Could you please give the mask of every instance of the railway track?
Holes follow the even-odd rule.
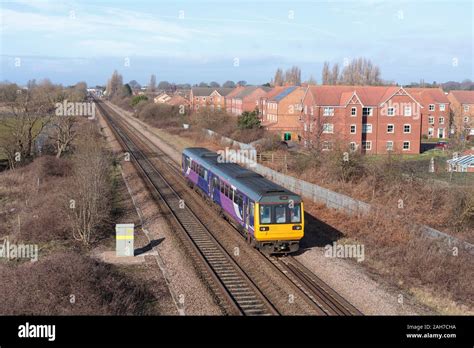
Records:
[[[290,256],[277,257],[269,256],[268,259],[284,274],[314,303],[323,310],[325,314],[335,316],[343,316],[362,315],[362,313],[317,276],[298,261],[294,257]]]
[[[163,202],[188,239],[188,246],[193,245],[191,252],[195,262],[200,264],[200,268],[206,271],[206,279],[215,295],[224,306],[229,314],[246,315],[278,315],[277,311],[259,290],[251,280],[206,228],[192,211],[184,204],[182,200],[161,174],[157,171],[149,160],[147,155],[137,146],[130,135],[109,114],[101,103],[97,103],[99,109],[124,149],[129,152],[135,165],[154,192],[154,196]]]
[[[266,262],[279,272],[287,280],[300,296],[305,297],[307,302],[317,308],[320,315],[361,315],[363,314],[328,285],[293,257],[291,256],[279,257],[264,255],[262,252],[262,262]],[[143,139],[137,139],[143,146],[147,148],[147,152],[139,151],[146,158],[156,156],[170,169],[170,175],[181,176],[181,172],[179,166],[161,150],[144,143]],[[130,134],[133,130],[131,126],[121,120],[122,127],[129,129]],[[217,244],[219,244],[208,230],[207,233]],[[231,258],[224,249],[221,251]],[[197,221],[200,220],[190,211]],[[269,314],[278,314],[273,307],[274,312]],[[163,176],[153,168],[161,177]],[[198,223],[204,228],[203,223]],[[234,228],[233,224],[228,224]],[[153,167],[151,162],[149,166]],[[111,122],[118,122],[113,120]],[[251,284],[255,287],[254,283]]]

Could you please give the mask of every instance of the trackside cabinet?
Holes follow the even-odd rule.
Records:
[[[134,224],[116,224],[116,256],[134,256]]]

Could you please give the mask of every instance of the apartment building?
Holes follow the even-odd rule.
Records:
[[[203,107],[208,107],[213,110],[225,110],[225,98],[234,88],[218,88],[198,87],[194,87],[191,89],[190,98],[191,102],[193,111],[197,111]]]
[[[233,97],[240,93],[240,92],[246,88],[247,87],[242,86],[238,86],[235,88],[225,96],[225,98],[226,112],[230,115],[234,115],[235,105],[233,102]]]
[[[302,120],[302,140],[306,146],[315,146],[323,150],[330,150],[338,143],[344,146],[348,146],[350,150],[370,154],[385,154],[390,151],[411,154],[419,153],[420,149],[421,127],[421,112],[423,105],[402,87],[394,86],[311,86],[306,89],[303,97]]]
[[[444,139],[449,137],[450,129],[450,102],[444,91],[440,88],[406,88],[405,90],[411,95],[418,100],[423,107],[421,111],[421,133],[423,138],[435,138]]]
[[[452,114],[453,126],[455,133],[467,135],[474,136],[474,91],[468,91],[454,90],[450,91],[447,97],[449,99],[451,112]]]
[[[284,140],[300,140],[301,136],[302,122],[301,114],[302,102],[306,89],[305,87],[287,86],[283,87],[276,87],[260,98],[260,101],[256,100],[256,105],[260,105],[262,112],[261,117],[263,126],[267,129],[281,134]]]
[[[260,98],[264,97],[271,89],[270,87],[256,86],[248,86],[250,87],[245,87],[238,92],[233,95],[230,101],[231,105],[231,114],[236,116],[240,115],[245,111],[249,112],[254,111],[257,107],[259,110],[259,104]]]

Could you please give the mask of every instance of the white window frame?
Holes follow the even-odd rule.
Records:
[[[464,112],[468,112],[469,110],[469,105],[464,105]]]
[[[440,116],[438,120],[439,125],[440,124],[444,124],[443,125],[445,124],[445,120],[444,116]]]
[[[403,141],[402,148],[403,151],[409,151],[411,147],[411,145],[410,141]],[[405,144],[408,143],[408,148],[405,148]]]
[[[429,127],[428,130],[428,137],[433,137],[434,133],[434,127]]]
[[[371,134],[373,130],[373,128],[372,124],[366,123],[368,124],[363,124],[362,127],[363,125],[362,129],[362,133],[369,134]],[[370,128],[370,132],[369,130]]]
[[[412,115],[412,108],[410,104],[410,106],[406,105],[404,107],[404,116],[411,117]],[[408,109],[408,113],[407,111]]]
[[[434,124],[435,123],[434,118],[434,116],[429,116],[428,119],[428,124]]]
[[[202,97],[202,100],[205,101],[206,101],[206,97]]]
[[[371,117],[372,115],[373,117],[373,108],[371,107],[364,107],[362,110],[362,116],[364,116],[364,110],[368,110],[369,111],[365,116]]]
[[[403,132],[404,134],[408,134],[411,133],[411,124],[404,124],[403,127]],[[407,125],[409,130],[407,132],[405,128],[407,127]]]
[[[395,129],[395,128],[394,124],[387,124],[387,133],[392,134],[394,133]],[[392,131],[389,131],[389,126],[392,126]]]
[[[387,116],[390,116],[391,117],[395,115],[395,108],[393,107],[388,107],[387,110]]]
[[[356,117],[357,115],[357,109],[356,107],[352,107],[351,110],[351,117]]]
[[[352,151],[356,151],[357,149],[357,143],[355,142],[350,142],[349,145],[349,149]]]
[[[429,111],[435,111],[435,104],[429,104]]]
[[[386,150],[389,151],[393,151],[394,143],[393,141],[387,141],[386,144]],[[390,143],[390,147],[389,145]]]
[[[323,132],[321,133],[329,134],[333,134],[334,132],[334,124],[332,123],[324,123],[323,126]]]
[[[351,124],[350,127],[350,134],[357,134],[356,129],[357,131],[357,125],[355,124]],[[352,127],[354,127],[354,131],[352,131]]]
[[[470,117],[466,116],[463,118],[463,122],[465,123],[469,123],[469,118]]]
[[[324,107],[323,110],[323,116],[328,116],[326,117],[333,116],[334,116],[334,108],[332,107]]]
[[[440,104],[439,107],[440,112],[441,111],[445,111],[446,109],[446,105],[444,104]]]
[[[322,148],[323,151],[328,151],[332,150],[333,146],[333,143],[330,141],[323,141]]]
[[[368,140],[370,141],[362,141],[362,149],[368,151],[372,150],[372,141]]]

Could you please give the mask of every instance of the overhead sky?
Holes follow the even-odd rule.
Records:
[[[125,82],[134,79],[143,84],[147,83],[152,73],[160,80],[180,83],[219,82],[245,80],[249,83],[256,84],[268,82],[278,67],[285,69],[295,65],[301,67],[303,80],[312,75],[320,82],[323,61],[342,65],[350,59],[361,56],[370,59],[381,68],[382,78],[404,84],[422,79],[427,82],[472,79],[474,68],[474,12],[472,0],[404,0],[284,1],[233,0],[199,1],[155,1],[135,0],[119,1],[97,0],[92,1],[0,0],[1,21],[0,26],[0,52],[1,62],[0,79],[23,84],[30,79],[50,78],[53,82],[67,84],[85,81],[90,85],[104,84],[115,68],[123,75]]]

